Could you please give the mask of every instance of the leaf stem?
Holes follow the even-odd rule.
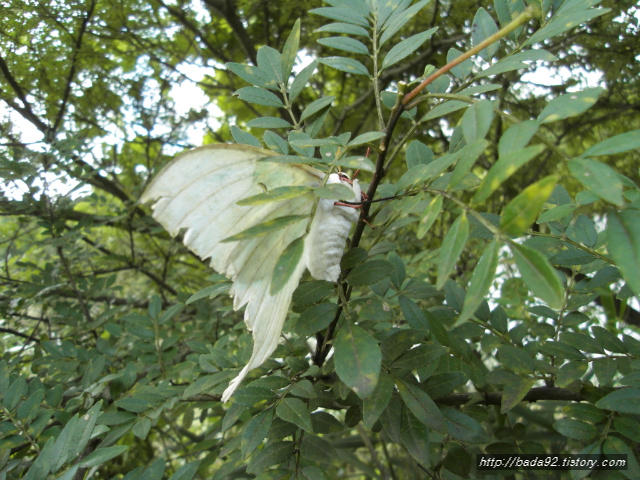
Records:
[[[463,62],[509,34],[534,17],[537,9],[532,4],[506,26],[494,34],[488,37],[479,44],[445,65],[424,80],[413,90],[403,97],[403,104],[409,109],[414,107],[408,104],[425,88],[435,80],[455,67]]]
[[[378,62],[378,26],[377,17],[373,17],[372,46],[373,75],[372,79],[374,94],[378,116],[378,124],[381,131],[384,129],[384,119],[382,109],[381,97],[379,81]]]

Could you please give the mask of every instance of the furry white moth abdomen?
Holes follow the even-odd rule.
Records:
[[[305,263],[313,278],[333,282],[337,282],[340,272],[340,262],[351,226],[360,217],[357,208],[335,205],[335,200],[319,199],[315,214],[305,245]],[[327,184],[341,183],[353,190],[354,195],[352,199],[344,199],[348,201],[361,201],[361,191],[357,179],[351,184],[345,174],[330,174]]]

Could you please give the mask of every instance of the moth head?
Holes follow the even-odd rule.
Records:
[[[343,200],[350,201],[361,201],[361,190],[357,179],[351,179],[347,173],[341,172],[331,173],[327,181],[327,184],[341,184],[346,186],[350,188],[354,193],[354,197],[350,199],[346,198]]]

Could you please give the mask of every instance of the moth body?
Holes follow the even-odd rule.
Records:
[[[305,263],[313,278],[333,282],[337,282],[340,272],[340,262],[352,223],[358,219],[359,211],[355,208],[345,206],[335,205],[335,200],[325,199],[320,199],[316,211],[305,246]],[[344,174],[330,174],[327,184],[343,183],[354,191],[354,198],[345,200],[359,201],[361,196],[359,184],[355,179],[352,184]]]

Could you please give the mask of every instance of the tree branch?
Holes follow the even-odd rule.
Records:
[[[71,92],[71,88],[76,74],[78,54],[79,54],[82,44],[83,38],[95,8],[95,0],[91,0],[89,8],[81,23],[79,33],[74,45],[74,48],[71,60],[71,64],[67,78],[66,84],[60,107],[53,125],[48,133],[49,140],[52,140],[61,123],[67,110],[69,98]]]
[[[573,401],[578,402],[586,400],[581,393],[576,391],[557,387],[534,387],[525,396],[522,401],[527,402],[532,402],[550,400]],[[439,405],[452,406],[460,406],[472,401],[481,395],[482,400],[476,403],[487,405],[501,405],[503,392],[489,392],[485,393],[455,393],[434,399],[434,402]]]
[[[246,55],[253,65],[257,65],[257,53],[255,48],[253,39],[248,34],[242,22],[238,16],[236,5],[234,0],[204,0],[204,2],[211,10],[224,18],[236,36]]]
[[[25,92],[22,89],[20,85],[11,73],[7,64],[1,54],[0,57],[0,71],[11,87],[22,104],[22,107],[12,100],[11,99],[3,98],[3,99],[11,108],[19,113],[45,135],[46,135],[49,130],[49,126],[40,119],[33,111],[29,102],[27,101]],[[0,93],[2,93],[1,88]]]

